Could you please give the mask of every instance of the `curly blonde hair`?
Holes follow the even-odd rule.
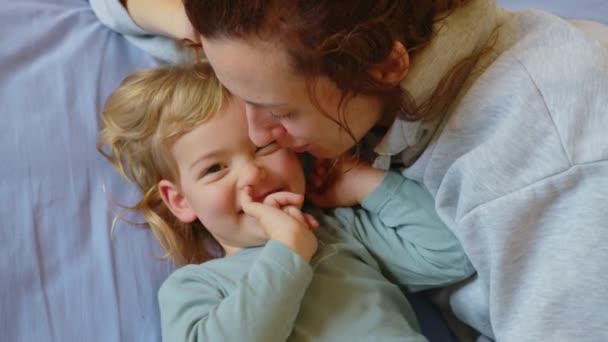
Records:
[[[166,179],[176,183],[180,181],[176,163],[170,152],[170,147],[177,139],[213,117],[222,107],[230,95],[220,83],[209,66],[203,62],[193,65],[171,66],[134,72],[126,77],[121,84],[109,97],[101,114],[102,126],[97,146],[98,150],[113,164],[123,177],[138,187],[142,193],[142,198],[134,205],[125,207],[142,213],[148,225],[166,252],[166,256],[179,266],[192,263],[200,263],[211,258],[213,254],[209,248],[218,248],[218,244],[198,220],[192,223],[183,223],[174,216],[163,201],[158,186],[159,180]]]

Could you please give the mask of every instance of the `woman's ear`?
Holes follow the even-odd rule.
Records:
[[[179,190],[174,183],[167,180],[161,180],[158,185],[159,191],[163,201],[172,213],[181,221],[185,223],[190,223],[197,219],[196,213],[194,211],[187,200]]]
[[[410,61],[408,52],[404,45],[400,41],[395,41],[392,49],[388,57],[382,62],[374,67],[369,71],[371,76],[377,81],[391,86],[395,86],[401,83],[405,78],[408,73],[410,65]]]

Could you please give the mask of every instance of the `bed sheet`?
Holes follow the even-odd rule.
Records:
[[[160,341],[156,291],[171,269],[170,264],[154,258],[163,254],[147,231],[118,223],[113,239],[109,233],[113,218],[104,189],[104,184],[110,194],[127,202],[136,195],[131,187],[125,185],[96,151],[95,145],[98,128],[98,112],[109,93],[129,71],[137,67],[155,65],[154,61],[127,43],[122,37],[107,30],[98,21],[85,0],[24,1],[1,1],[0,19],[3,33],[0,37],[0,157],[1,228],[0,233],[0,329],[3,341]]]
[[[608,1],[604,0],[580,0],[576,1],[572,0],[498,0],[498,2],[506,8],[513,10],[521,10],[531,8],[536,8],[546,10],[564,18],[571,19],[583,19],[595,21],[608,24]]]
[[[115,216],[107,196],[123,203],[132,203],[137,192],[122,180],[94,148],[99,127],[98,113],[109,93],[127,73],[137,68],[155,66],[157,62],[99,23],[85,0],[8,0],[0,2],[0,20],[3,32],[0,36],[0,136],[0,220],[0,328],[2,341],[161,341],[156,293],[161,283],[172,270],[170,262],[159,259],[163,253],[149,231],[118,222],[112,236],[110,230]],[[541,1],[499,1],[509,8],[544,7],[570,18],[586,18],[607,22],[608,4],[605,0],[567,1]]]

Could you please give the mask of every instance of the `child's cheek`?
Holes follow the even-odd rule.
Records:
[[[210,199],[208,205],[209,209],[213,211],[216,215],[223,214],[232,214],[236,209],[236,204],[237,204],[235,191],[234,187],[223,186],[215,188],[211,194]]]

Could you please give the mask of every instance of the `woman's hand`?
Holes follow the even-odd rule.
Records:
[[[309,180],[307,196],[313,204],[321,208],[347,207],[361,204],[365,197],[375,189],[382,181],[385,175],[385,171],[373,168],[370,164],[349,155],[345,155],[335,162],[331,162],[319,159],[315,160],[314,169],[314,173]]]
[[[187,17],[182,0],[122,0],[123,4],[136,24],[146,31],[178,40],[192,46],[200,46],[200,35],[195,31]]]
[[[300,208],[304,200],[303,196],[289,192],[280,192],[274,193],[266,197],[262,203],[253,201],[250,194],[251,188],[246,188],[241,194],[241,207],[245,213],[257,219],[260,223],[268,236],[269,240],[276,240],[283,243],[308,262],[316,252],[318,245],[318,241],[312,230],[318,227],[318,223],[316,219],[310,215],[302,212]]]

